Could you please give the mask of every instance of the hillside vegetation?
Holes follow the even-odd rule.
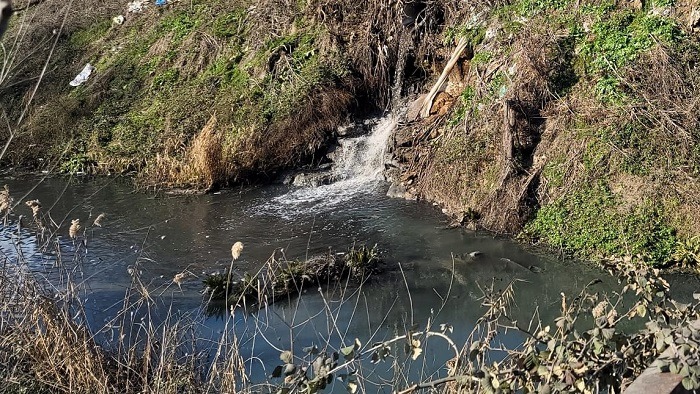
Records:
[[[268,0],[223,2],[211,0],[173,1],[161,8],[147,2],[140,12],[127,12],[127,3],[73,5],[54,0],[18,5],[1,53],[0,102],[8,128],[2,128],[3,137],[14,136],[5,164],[57,172],[134,173],[141,185],[159,187],[183,186],[207,189],[245,182],[271,181],[284,169],[321,164],[340,124],[388,108],[404,114],[392,150],[398,164],[396,180],[407,197],[436,201],[463,224],[545,242],[561,251],[582,256],[642,255],[650,261],[696,263],[700,252],[699,234],[700,114],[700,4],[690,0],[614,1],[601,0],[425,1]],[[448,63],[458,42],[467,43],[434,100],[428,102],[429,116],[417,116],[424,98]],[[67,85],[88,61],[96,68],[88,81],[77,88]],[[46,65],[46,75],[33,98],[35,82]],[[123,14],[122,25],[112,19]]]

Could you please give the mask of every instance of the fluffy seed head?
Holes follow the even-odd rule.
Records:
[[[244,247],[243,243],[239,241],[235,243],[234,243],[231,249],[232,258],[234,261],[238,259],[239,258]]]
[[[602,317],[605,312],[607,304],[607,301],[602,301],[594,307],[592,311],[592,314],[594,318]]]
[[[11,195],[10,197],[9,186],[5,185],[3,190],[0,190],[0,213],[3,213],[10,210],[13,201]]]
[[[82,227],[80,224],[80,220],[79,219],[75,219],[70,223],[72,223],[69,229],[69,236],[74,239],[78,236],[78,234]]]
[[[174,276],[173,281],[175,283],[179,286],[183,283],[184,279],[186,279],[187,275],[187,273],[185,272],[180,272]]]
[[[29,200],[31,201],[26,201],[25,204],[26,205],[32,209],[33,217],[37,218],[39,215],[42,206],[39,200]]]

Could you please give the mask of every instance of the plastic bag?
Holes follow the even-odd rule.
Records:
[[[87,63],[83,69],[69,84],[72,86],[76,87],[84,83],[89,77],[94,70],[95,68],[89,63]]]

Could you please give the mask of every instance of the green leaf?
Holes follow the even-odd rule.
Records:
[[[611,340],[613,337],[615,333],[615,329],[613,328],[609,328],[607,329],[603,329],[601,330],[604,338],[608,340]]]
[[[692,379],[691,379],[687,377],[682,380],[682,384],[685,389],[689,391],[694,389],[696,387],[694,387]]]
[[[669,366],[669,372],[671,372],[673,374],[678,374],[679,370],[679,366],[675,363],[671,363]]]
[[[348,346],[340,349],[341,354],[346,357],[354,353],[355,346]]]
[[[647,312],[647,309],[645,305],[641,304],[636,307],[636,313],[641,317],[645,317]]]

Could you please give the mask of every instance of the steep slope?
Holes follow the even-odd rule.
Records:
[[[472,42],[432,106],[431,117],[417,121],[399,137],[397,151],[402,165],[402,181],[409,194],[439,202],[462,222],[503,233],[518,234],[522,229],[527,239],[544,241],[560,250],[585,256],[642,254],[656,262],[696,260],[699,248],[697,224],[700,217],[698,193],[700,120],[700,69],[697,63],[700,51],[696,27],[697,3],[664,1],[619,3],[605,2],[539,2],[524,0],[476,11],[470,23],[456,28],[457,35],[466,36]]]
[[[700,253],[699,233],[700,115],[699,29],[700,4],[690,0],[608,1],[604,0],[420,1],[277,0],[217,2],[212,0],[172,1],[162,8],[142,1],[143,10],[128,13],[126,4],[93,3],[79,9],[55,0],[16,5],[18,12],[6,37],[0,84],[0,102],[14,133],[13,145],[4,159],[8,164],[68,172],[135,173],[142,185],[208,187],[272,180],[282,169],[321,164],[339,126],[352,117],[410,102],[394,140],[396,183],[404,196],[435,201],[463,224],[546,242],[564,252],[585,256],[643,254],[653,262],[696,262]],[[88,81],[75,89],[67,84],[89,61],[96,69]],[[33,98],[34,85],[45,64],[47,73]],[[435,87],[441,73],[447,80]],[[124,24],[112,19],[123,14]]]

